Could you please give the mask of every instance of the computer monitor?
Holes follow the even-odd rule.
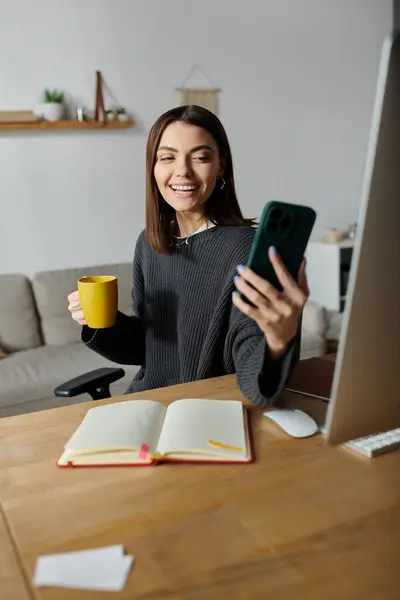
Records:
[[[327,413],[325,435],[328,443],[337,444],[368,435],[400,427],[400,34],[395,34],[384,42],[381,56],[362,192],[360,210],[345,307],[330,400]]]

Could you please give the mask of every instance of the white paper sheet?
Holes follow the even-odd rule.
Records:
[[[37,587],[47,586],[110,591],[119,591],[123,589],[133,563],[134,557],[125,555],[123,545],[112,546],[68,553],[40,556],[37,561],[33,581]]]

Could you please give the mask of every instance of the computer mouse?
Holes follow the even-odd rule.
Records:
[[[293,437],[298,438],[308,437],[313,435],[318,432],[318,427],[314,419],[304,412],[297,409],[274,409],[264,413],[264,416],[272,420],[287,434]]]

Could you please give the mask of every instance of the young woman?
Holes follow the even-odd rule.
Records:
[[[244,266],[254,237],[254,221],[243,218],[236,196],[231,151],[225,131],[219,119],[212,113],[198,106],[182,106],[164,113],[152,127],[148,138],[146,161],[146,229],[138,237],[133,264],[133,317],[118,313],[116,324],[109,329],[93,330],[86,326],[77,291],[69,295],[69,309],[73,318],[82,325],[82,340],[87,346],[106,358],[121,364],[140,365],[141,369],[128,388],[128,393],[213,377],[236,372],[238,384],[244,395],[257,405],[272,404],[282,389],[299,355],[301,316],[308,294],[304,263],[296,282],[288,273],[274,249],[270,248],[270,258],[284,290],[280,293],[271,285]],[[244,302],[236,291],[241,291],[254,305]]]

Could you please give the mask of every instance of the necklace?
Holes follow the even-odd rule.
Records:
[[[198,230],[194,232],[185,238],[181,237],[175,237],[175,245],[178,246],[185,245],[183,244],[189,245],[189,240],[190,238],[198,233],[200,233],[201,230],[203,230],[203,227]]]
[[[210,228],[215,227],[215,223],[205,222],[201,227],[185,238],[183,237],[176,237],[175,235],[175,246],[179,246],[184,245],[184,244],[189,245],[189,239],[193,236],[206,230]]]
[[[182,241],[179,243],[175,241],[175,246],[180,246],[186,244],[188,245],[189,243],[189,238],[193,235],[195,234],[191,234],[191,235],[187,237],[184,241]]]

